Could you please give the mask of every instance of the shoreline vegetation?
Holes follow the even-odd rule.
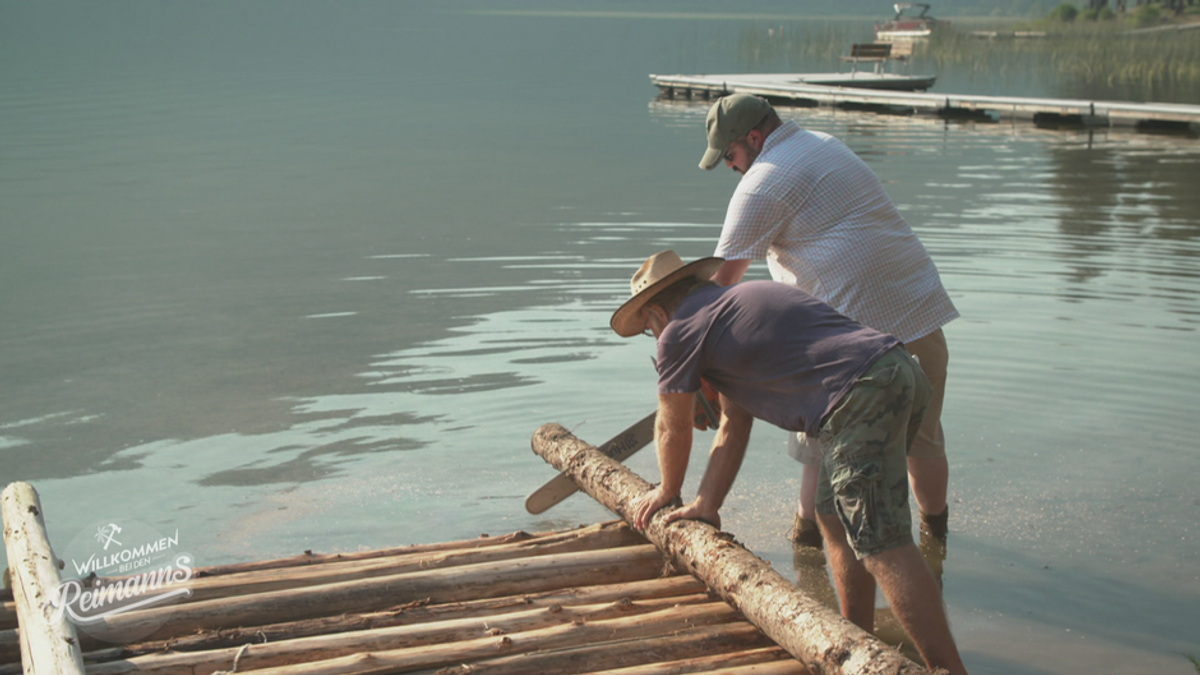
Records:
[[[1066,97],[1145,102],[1200,103],[1200,6],[1179,15],[1167,18],[1157,5],[1148,4],[1120,15],[1107,11],[1081,12],[1064,4],[1042,19],[951,17],[949,26],[937,31],[926,41],[916,41],[911,62],[900,67],[914,71],[952,67],[999,80],[1036,80],[1049,82]],[[758,68],[795,70],[800,63],[826,62],[837,71],[840,55],[844,55],[852,43],[872,41],[871,24],[799,22],[749,26],[741,35],[739,48],[745,61]]]
[[[1042,19],[1018,24],[1013,29],[1040,35],[1038,39],[1014,39],[1001,42],[954,30],[934,34],[928,45],[929,55],[938,63],[970,64],[984,60],[1020,59],[1022,65],[1065,77],[1070,84],[1093,95],[1106,89],[1133,99],[1155,100],[1154,93],[1193,89],[1200,81],[1200,34],[1192,29],[1200,29],[1200,6],[1171,16],[1157,4],[1146,3],[1131,11],[1118,14],[1107,7],[1079,11],[1073,4],[1063,3]]]
[[[1073,94],[1093,98],[1157,101],[1195,102],[1196,85],[1200,83],[1200,33],[1190,30],[1183,31],[1141,32],[1120,21],[1035,22],[1028,30],[1046,33],[1036,38],[1011,39],[980,38],[968,32],[949,30],[934,34],[926,45],[918,47],[916,54],[928,58],[939,67],[950,65],[975,69],[1024,71],[1032,75],[1059,78]]]

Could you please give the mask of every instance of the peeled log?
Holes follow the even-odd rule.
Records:
[[[0,497],[7,555],[11,565],[11,579],[20,627],[19,634],[21,658],[26,675],[81,675],[85,672],[74,626],[63,612],[57,611],[54,602],[61,580],[56,558],[50,546],[37,492],[28,483],[16,482],[6,487]]]
[[[701,521],[683,520],[664,526],[661,510],[642,534],[674,561],[705,583],[778,644],[815,673],[834,675],[925,674],[930,672],[807,595],[773,569],[770,564],[746,550],[730,536]],[[633,499],[652,488],[650,483],[553,422],[540,427],[532,438],[532,450],[560,471],[568,473],[582,489],[607,508],[631,523]]]

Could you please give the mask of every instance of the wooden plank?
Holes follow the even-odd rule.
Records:
[[[31,485],[22,481],[8,485],[0,497],[4,526],[4,536],[20,629],[21,658],[26,675],[83,675],[84,667],[75,630],[64,612],[56,611],[54,604],[61,580],[56,559],[48,541],[39,497]]]

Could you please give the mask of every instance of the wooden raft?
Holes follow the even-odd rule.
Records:
[[[77,662],[91,675],[126,673],[186,674],[241,673],[275,674],[418,673],[424,675],[558,673],[609,673],[616,675],[722,672],[730,675],[808,673],[806,669],[693,576],[670,569],[660,551],[619,520],[568,531],[500,536],[350,554],[306,554],[277,560],[199,569],[190,583],[194,594],[182,604],[127,612],[107,619],[107,629],[145,635],[145,626],[162,626],[136,644],[105,644],[70,626],[50,626],[38,619],[46,604],[20,592],[0,595],[0,673],[68,673]],[[36,491],[18,482],[4,491],[5,537],[15,588],[46,591],[58,584],[56,562],[46,538]]]

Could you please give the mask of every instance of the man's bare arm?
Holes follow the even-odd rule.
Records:
[[[681,491],[689,460],[692,443],[693,428],[692,417],[695,401],[695,394],[660,394],[655,433],[662,488],[671,498],[678,497]]]
[[[692,414],[695,404],[695,394],[660,394],[655,427],[655,436],[661,480],[659,485],[637,498],[633,505],[633,525],[638,529],[645,529],[654,514],[680,495],[688,464],[692,442]]]
[[[711,449],[708,463],[695,500],[670,516],[668,522],[676,517],[695,517],[710,523],[719,529],[721,522],[719,512],[739,472],[748,443],[754,417],[722,395],[722,419]],[[695,515],[687,515],[689,511]]]
[[[739,282],[753,261],[746,258],[746,260],[726,260],[712,277],[712,280],[723,286],[728,286]]]

